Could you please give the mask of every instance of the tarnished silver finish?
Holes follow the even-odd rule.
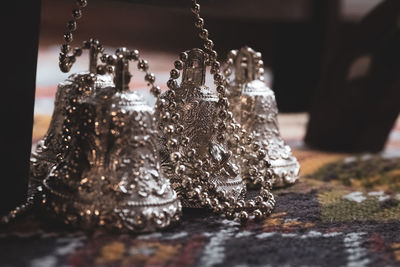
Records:
[[[228,97],[231,104],[231,109],[235,118],[247,131],[252,132],[255,138],[263,147],[267,154],[268,159],[271,164],[274,180],[274,186],[282,186],[295,183],[299,177],[300,166],[296,158],[292,155],[290,147],[286,145],[280,134],[277,120],[278,110],[274,93],[270,88],[268,88],[263,80],[263,64],[261,58],[261,54],[248,47],[244,47],[239,50],[232,50],[228,56],[228,66],[224,75],[230,76],[229,68],[233,65],[234,77],[233,81],[228,84]],[[246,170],[246,165],[241,167]]]
[[[197,158],[201,160],[205,164],[212,166],[212,170],[208,179],[216,185],[217,192],[223,192],[228,197],[232,197],[236,200],[243,198],[245,191],[245,187],[239,174],[238,167],[233,163],[231,158],[232,154],[229,150],[225,141],[217,140],[217,134],[214,128],[218,118],[218,98],[205,84],[205,75],[206,71],[205,60],[205,55],[203,51],[199,49],[192,49],[187,54],[187,59],[184,63],[183,68],[182,84],[175,91],[176,107],[174,107],[176,120],[179,120],[182,126],[181,136],[187,137],[188,142],[186,146],[192,150],[196,151]],[[174,165],[171,161],[171,152],[168,148],[168,139],[165,135],[160,137],[160,153],[163,172],[167,175],[178,194],[183,194],[187,195],[183,190],[181,177],[175,172]],[[189,196],[182,199],[183,205],[187,207],[199,207],[204,206],[196,200],[194,200]],[[168,92],[161,95],[160,100],[156,103],[157,111],[159,114],[163,105],[167,100],[167,96]],[[196,161],[192,165],[186,164],[186,172],[196,176]],[[159,129],[164,130],[165,125],[160,120]]]
[[[53,168],[49,175],[44,181],[44,190],[46,205],[58,218],[62,218],[66,223],[89,229],[98,226],[109,229],[125,232],[148,232],[167,227],[173,222],[179,220],[181,211],[181,205],[170,185],[169,181],[162,176],[156,151],[157,133],[154,129],[153,110],[138,93],[129,91],[128,85],[131,76],[128,70],[128,52],[125,48],[117,51],[118,58],[115,63],[115,83],[118,87],[96,92],[90,96],[77,101],[76,109],[68,114],[64,122],[64,128],[68,128],[67,134],[63,135],[62,139],[67,141],[63,160]]]

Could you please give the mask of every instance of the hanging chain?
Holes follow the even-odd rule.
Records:
[[[175,91],[179,86],[177,80],[188,57],[187,52],[180,53],[179,60],[174,62],[174,67],[171,71],[167,85],[170,90],[165,94],[165,99],[161,99],[160,103],[162,110],[159,119],[166,123],[163,131],[167,136],[167,147],[175,152],[171,153],[170,158],[175,167],[175,173],[183,179],[177,184],[172,188],[183,187],[191,198],[196,198],[201,203],[217,212],[223,212],[228,219],[239,218],[243,223],[250,218],[258,220],[266,217],[271,213],[275,205],[275,199],[271,192],[272,184],[272,173],[270,169],[270,163],[265,159],[266,153],[259,144],[254,142],[252,137],[234,119],[232,113],[228,111],[229,102],[226,96],[226,89],[227,81],[220,72],[220,63],[217,59],[217,52],[213,50],[214,44],[209,37],[208,30],[204,28],[204,20],[200,16],[200,5],[194,0],[191,10],[195,15],[195,26],[200,30],[199,37],[204,40],[204,47],[208,57],[206,64],[211,67],[210,72],[212,74],[218,95],[218,120],[215,128],[217,132],[217,138],[220,142],[231,138],[238,154],[244,158],[252,167],[244,177],[252,183],[260,185],[260,193],[252,199],[236,201],[233,197],[227,197],[222,191],[217,191],[216,184],[210,181],[210,164],[197,158],[195,149],[187,149],[188,137],[182,136],[184,126],[179,123],[179,114],[175,109],[177,102]],[[192,166],[197,172],[195,176],[190,176],[187,170],[187,166]]]

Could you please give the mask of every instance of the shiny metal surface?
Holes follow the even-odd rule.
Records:
[[[197,158],[211,166],[212,171],[208,180],[215,184],[218,192],[223,192],[228,197],[232,197],[236,200],[242,199],[245,192],[245,187],[239,174],[238,167],[232,163],[231,155],[226,142],[217,140],[217,134],[214,127],[218,118],[217,114],[219,110],[217,106],[218,102],[218,97],[208,87],[204,85],[206,69],[204,52],[198,49],[193,49],[188,52],[188,58],[183,67],[183,71],[182,82],[175,92],[176,101],[177,105],[175,110],[180,123],[183,127],[181,134],[189,139],[187,147],[196,151]],[[182,180],[176,173],[170,158],[171,152],[168,148],[168,140],[166,136],[160,136],[160,153],[163,172],[167,175],[178,194],[187,196],[182,199],[184,207],[202,207],[201,203],[191,198],[182,186]],[[194,161],[192,166],[187,165],[187,170],[192,176],[197,174]],[[161,105],[160,101],[166,101],[166,93],[163,93],[156,105],[160,114]],[[165,126],[161,120],[159,129],[163,129]]]
[[[33,181],[39,182],[44,179],[57,161],[57,157],[61,152],[61,146],[62,126],[65,118],[67,108],[70,104],[71,98],[80,101],[84,98],[89,96],[98,91],[107,90],[114,86],[111,75],[92,75],[88,72],[73,74],[65,81],[59,84],[55,98],[54,109],[49,127],[47,132],[43,139],[39,140],[35,148],[31,155],[30,162],[30,180]],[[82,83],[93,78],[94,84],[83,91]]]
[[[262,80],[263,70],[263,64],[261,58],[261,54],[248,47],[244,47],[239,50],[233,51],[228,56],[228,69],[233,67],[234,79],[228,85],[228,96],[233,114],[242,127],[253,133],[255,140],[261,143],[267,154],[268,159],[271,164],[274,180],[274,186],[282,186],[295,183],[299,177],[300,166],[296,158],[292,155],[290,147],[286,145],[280,134],[277,120],[278,110],[274,93]]]
[[[169,181],[162,176],[156,151],[157,133],[154,129],[153,110],[138,93],[130,91],[128,86],[131,76],[128,69],[129,57],[129,51],[125,49],[117,50],[118,58],[115,63],[115,77],[114,81],[117,86],[104,90],[100,90],[90,96],[77,101],[76,110],[69,113],[64,122],[64,128],[68,126],[68,134],[62,137],[70,136],[64,156],[62,161],[53,168],[50,174],[44,181],[45,200],[50,211],[55,213],[57,218],[62,218],[64,222],[84,228],[89,228],[97,226],[122,232],[146,232],[164,228],[180,219],[181,206],[176,194],[170,186]]]

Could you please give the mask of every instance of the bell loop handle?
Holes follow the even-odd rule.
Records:
[[[206,69],[205,58],[206,60],[205,53],[200,49],[196,48],[186,52],[188,56],[186,61],[184,63],[182,79],[182,84],[189,83],[193,84],[198,87],[203,86],[205,83],[205,79]]]
[[[239,83],[250,82],[256,79],[255,71],[254,56],[254,50],[246,46],[239,50],[234,63],[235,65],[235,80]]]

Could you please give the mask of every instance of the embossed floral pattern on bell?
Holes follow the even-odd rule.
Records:
[[[61,144],[62,126],[68,106],[69,108],[72,102],[80,101],[81,99],[92,95],[95,91],[104,90],[114,86],[111,75],[103,75],[95,74],[97,65],[98,54],[101,47],[97,40],[91,40],[88,44],[88,49],[90,49],[90,62],[89,67],[93,72],[86,72],[70,75],[67,80],[59,84],[55,98],[54,109],[50,125],[45,137],[37,143],[35,150],[32,152],[30,160],[30,180],[38,182],[42,180],[48,175],[51,168],[57,161],[57,157],[61,152]]]
[[[198,166],[209,165],[212,170],[207,179],[216,185],[217,191],[222,192],[228,196],[232,197],[236,200],[240,199],[245,192],[245,187],[239,174],[238,168],[232,161],[232,155],[227,146],[226,142],[218,140],[214,126],[218,117],[218,98],[209,88],[205,86],[205,55],[203,51],[199,49],[193,49],[187,52],[187,59],[184,63],[183,68],[183,72],[181,85],[176,87],[175,91],[168,91],[161,95],[160,99],[156,104],[158,113],[160,113],[164,105],[168,105],[167,95],[174,92],[176,101],[176,107],[173,107],[174,112],[172,120],[179,121],[180,125],[178,130],[182,136],[186,137],[188,141],[186,147],[192,151],[187,153],[196,154],[199,160],[190,164],[185,165],[185,171],[191,175],[196,175]],[[174,165],[171,161],[171,152],[168,147],[175,145],[164,136],[160,137],[160,153],[163,171],[170,179],[173,187],[178,193],[187,196],[182,201],[184,206],[191,207],[202,207],[202,204],[190,198],[183,190],[181,178],[173,167]],[[164,126],[162,119],[159,123],[159,130],[168,131],[168,127]]]
[[[77,102],[76,109],[67,116],[64,125],[70,120],[69,131],[73,131],[64,158],[61,163],[56,165],[44,182],[47,203],[51,210],[70,224],[86,228],[98,226],[120,231],[149,232],[166,227],[180,218],[181,206],[176,194],[172,189],[168,180],[164,178],[160,171],[160,166],[156,150],[157,134],[154,128],[153,110],[137,92],[128,91],[128,86],[131,75],[128,70],[128,59],[129,51],[125,49],[119,49],[116,54],[115,67],[115,80],[116,88],[100,91]]]
[[[254,136],[263,146],[269,159],[274,176],[274,186],[281,186],[295,183],[299,176],[300,166],[296,158],[292,155],[290,147],[286,145],[280,134],[277,120],[278,110],[274,93],[271,89],[267,87],[263,80],[263,75],[264,71],[260,53],[248,47],[243,47],[239,51],[235,50],[231,51],[228,56],[228,64],[224,75],[229,76],[231,71],[230,68],[233,67],[235,76],[232,82],[229,83],[229,93],[228,97],[231,104],[233,115],[244,128],[252,132]]]

